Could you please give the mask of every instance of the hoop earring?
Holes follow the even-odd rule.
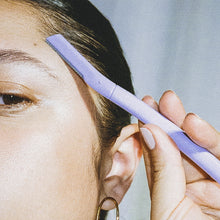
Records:
[[[103,205],[103,204],[106,200],[110,200],[115,204],[116,212],[116,220],[119,220],[119,209],[117,201],[113,198],[111,197],[107,197],[105,198],[101,201],[101,202],[98,207],[96,218],[96,220],[99,220],[100,216],[101,209]]]

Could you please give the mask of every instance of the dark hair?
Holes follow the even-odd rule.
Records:
[[[109,21],[87,0],[23,0],[23,1],[40,10],[37,11],[41,14],[40,19],[43,24],[39,30],[47,36],[58,33],[62,34],[66,39],[78,49],[80,53],[84,55],[91,64],[95,67],[103,74],[119,85],[131,92],[134,93],[132,85],[130,71],[115,33]],[[97,94],[98,98],[96,104],[97,110],[96,117],[97,131],[99,135],[102,152],[107,147],[112,145],[112,144],[120,133],[122,127],[130,123],[130,115],[125,111],[120,108],[106,99]],[[104,219],[105,214],[102,213],[102,219]]]

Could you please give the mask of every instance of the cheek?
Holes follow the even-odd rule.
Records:
[[[81,118],[80,114],[64,114],[62,110],[62,116],[58,112],[48,111],[43,111],[36,117],[26,117],[24,121],[19,121],[19,125],[10,123],[2,122],[2,132],[0,132],[0,144],[1,148],[0,155],[0,210],[1,216],[8,216],[9,211],[17,216],[21,215],[29,217],[34,214],[36,219],[42,216],[50,216],[50,219],[64,219],[70,216],[74,219],[82,217],[86,212],[85,220],[88,216],[89,212],[84,210],[91,206],[91,200],[95,208],[98,192],[96,173],[92,153],[96,135],[95,129],[93,123],[82,113],[85,118]],[[54,210],[56,210],[56,216],[54,216]]]

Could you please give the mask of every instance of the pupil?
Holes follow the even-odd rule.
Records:
[[[23,102],[24,100],[25,99],[18,96],[10,95],[3,95],[2,97],[3,99],[3,103],[4,101],[5,105],[17,104]]]

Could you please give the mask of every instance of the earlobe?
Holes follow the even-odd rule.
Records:
[[[120,135],[117,139],[111,151],[112,163],[110,171],[104,178],[103,189],[105,196],[110,196],[116,199],[118,203],[120,203],[131,184],[133,179],[141,157],[142,155],[142,150],[140,145],[139,136],[139,130],[137,124],[132,124],[123,128]],[[110,201],[106,201],[103,205],[103,209],[108,210],[114,208],[114,204]]]

